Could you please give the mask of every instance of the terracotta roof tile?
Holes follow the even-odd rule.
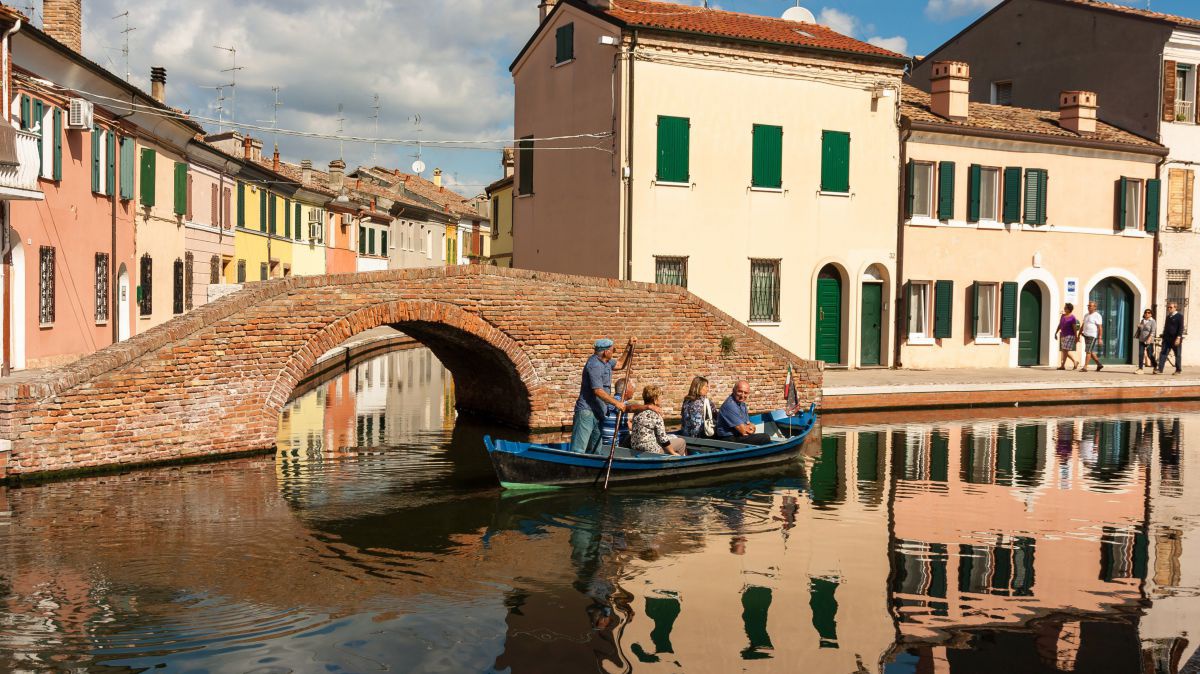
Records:
[[[1100,0],[1059,0],[1067,4],[1099,9],[1166,22],[1182,27],[1200,29],[1200,19],[1168,14]]]
[[[446,187],[439,187],[432,182],[420,176],[406,173],[384,167],[377,166],[360,169],[390,183],[402,183],[405,190],[441,206],[457,216],[468,215],[477,215],[476,210],[467,203],[468,198]]]
[[[612,0],[612,9],[598,11],[630,26],[709,35],[745,40],[853,53],[873,56],[903,59],[902,55],[841,34],[821,25],[785,20],[780,18],[645,0]]]
[[[963,121],[953,121],[933,113],[930,104],[930,94],[905,83],[902,94],[901,114],[913,121],[941,124],[951,127],[1035,134],[1049,137],[1078,140],[1085,139],[1128,145],[1142,149],[1166,149],[1157,143],[1103,122],[1097,122],[1097,133],[1086,137],[1064,128],[1059,123],[1059,112],[971,102],[969,106],[968,119]]]

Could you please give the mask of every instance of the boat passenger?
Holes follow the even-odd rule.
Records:
[[[632,414],[623,414],[611,405],[607,405],[606,415],[602,424],[602,447],[610,447],[615,434],[617,438],[617,445],[624,447],[629,447],[629,432],[632,419]],[[633,387],[626,378],[618,380],[613,390],[613,396],[621,402],[626,403],[632,399],[634,395]],[[621,427],[617,430],[618,422]]]
[[[705,377],[695,376],[692,381],[688,393],[681,406],[682,426],[681,435],[686,437],[707,438],[713,437],[715,432],[714,407],[708,397],[709,383]]]
[[[649,385],[643,389],[643,400],[646,407],[634,416],[631,434],[631,449],[638,452],[678,455],[684,455],[686,451],[686,442],[681,438],[667,434],[663,418],[656,408],[662,392],[659,386]]]
[[[721,407],[716,420],[715,429],[717,439],[748,444],[761,445],[771,443],[769,434],[757,432],[754,424],[750,422],[747,403],[750,393],[750,388],[747,380],[737,381],[732,393],[725,401]]]

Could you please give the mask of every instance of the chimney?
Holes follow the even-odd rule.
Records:
[[[248,136],[247,137],[250,143],[250,151],[249,160],[256,162],[261,162],[262,158],[262,149],[263,145],[262,140]]]
[[[277,144],[276,146],[275,144],[273,153],[272,166],[273,171],[278,172],[280,169],[280,157]]]
[[[515,164],[514,151],[512,147],[507,147],[502,150],[502,159],[503,177],[509,177],[515,174]]]
[[[252,160],[252,143],[253,139],[249,136],[243,137],[243,156],[244,160],[248,161]]]
[[[343,186],[345,162],[340,159],[336,159],[329,162],[329,183],[331,188],[335,190],[340,190]]]
[[[312,185],[312,161],[308,159],[301,160],[302,183],[305,185]]]
[[[442,170],[439,168],[435,168],[433,174],[433,182],[435,186],[442,187]]]
[[[151,94],[154,99],[160,103],[166,104],[165,95],[166,72],[165,67],[159,66],[155,66],[151,68]]]
[[[226,153],[235,156],[243,152],[244,140],[243,136],[239,133],[235,131],[225,131],[218,133],[209,135],[205,137],[205,141]]]
[[[82,0],[44,0],[42,9],[43,19],[43,31],[59,42],[71,48],[78,53],[82,54],[81,36],[81,8]]]
[[[540,0],[539,6],[540,16],[540,21],[544,22],[558,0]]]
[[[968,118],[970,70],[968,63],[953,61],[938,61],[933,63],[931,75],[931,109],[936,115],[955,121],[963,121]]]
[[[1098,105],[1096,93],[1088,91],[1065,91],[1060,94],[1060,124],[1063,128],[1084,136],[1088,136],[1096,133]]]

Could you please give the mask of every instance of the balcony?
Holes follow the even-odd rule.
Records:
[[[44,198],[37,184],[41,161],[37,146],[40,134],[33,132],[16,129],[5,123],[0,123],[0,200],[40,200]]]
[[[1195,114],[1195,102],[1190,100],[1177,100],[1175,103],[1175,122],[1196,123]]]

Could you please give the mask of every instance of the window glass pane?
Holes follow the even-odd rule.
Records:
[[[977,310],[978,322],[976,336],[995,337],[996,299],[998,289],[996,284],[980,284],[978,291],[979,306]]]
[[[1141,182],[1136,180],[1130,180],[1126,182],[1126,190],[1125,201],[1126,205],[1125,214],[1125,227],[1128,229],[1137,229],[1140,225],[1141,203],[1140,205],[1141,186]]]
[[[779,320],[778,304],[779,298],[779,268],[778,261],[764,261],[760,260],[751,262],[751,278],[750,321],[774,322]]]
[[[913,215],[930,217],[932,213],[932,176],[933,168],[932,164],[925,164],[919,163],[914,165],[913,206]]]
[[[675,285],[687,287],[686,266],[686,258],[674,257],[656,257],[656,277],[655,282],[661,284]]]
[[[928,313],[929,284],[925,282],[915,282],[910,284],[909,297],[909,334],[915,336],[923,336],[927,335]]]
[[[981,172],[980,189],[980,218],[986,220],[998,220],[998,192],[999,168],[982,168]]]

